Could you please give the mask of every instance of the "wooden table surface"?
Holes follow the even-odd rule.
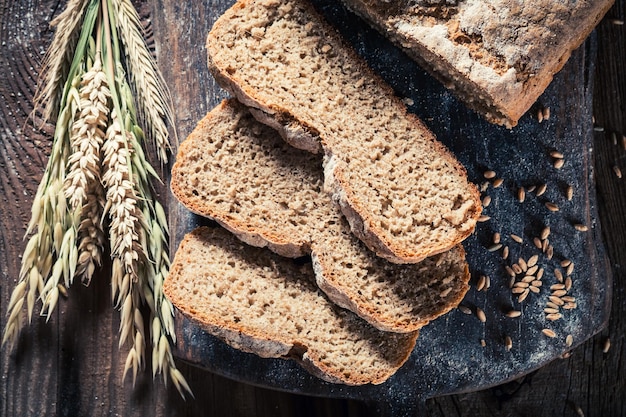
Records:
[[[0,416],[303,416],[378,416],[375,405],[357,401],[317,398],[278,392],[232,381],[179,362],[178,366],[187,378],[196,395],[195,399],[181,400],[175,389],[159,380],[153,381],[149,369],[133,389],[130,380],[121,381],[126,351],[117,348],[119,315],[111,306],[107,276],[101,276],[88,287],[74,285],[48,323],[39,317],[24,331],[14,352],[0,351]],[[626,416],[626,345],[626,270],[626,178],[619,179],[613,170],[616,165],[626,172],[626,119],[626,26],[614,22],[625,19],[626,0],[618,0],[597,29],[599,51],[594,95],[595,135],[595,172],[600,220],[613,274],[613,300],[610,323],[595,337],[573,350],[570,358],[557,360],[519,380],[483,391],[431,399],[426,402],[423,413],[435,416]],[[52,34],[48,22],[66,6],[64,1],[40,0],[0,0],[0,231],[0,326],[4,329],[6,307],[17,277],[25,242],[23,238],[32,202],[50,150],[51,124],[35,130],[28,117],[41,60]],[[192,130],[197,120],[223,97],[206,69],[204,43],[206,34],[217,16],[214,9],[228,2],[223,0],[183,1],[152,0],[134,2],[145,17],[163,73],[174,96],[178,134],[182,139]],[[178,209],[165,189],[161,200],[170,202],[170,214]],[[612,348],[605,354],[602,350],[608,337]]]

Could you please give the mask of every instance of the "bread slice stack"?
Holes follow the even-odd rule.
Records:
[[[418,264],[397,265],[378,257],[364,246],[350,231],[346,221],[322,188],[321,157],[291,147],[282,140],[276,131],[256,121],[244,106],[231,99],[222,103],[208,114],[181,145],[172,171],[171,188],[177,199],[193,212],[214,219],[241,239],[254,246],[267,247],[279,254],[290,257],[312,255],[318,285],[333,302],[352,311],[380,330],[403,333],[413,332],[458,304],[468,289],[469,274],[464,252],[460,245],[445,253],[429,258]]]
[[[457,160],[395,96],[390,88],[362,61],[304,0],[241,0],[217,21],[207,40],[209,66],[216,79],[244,105],[228,100],[209,113],[180,147],[172,174],[172,189],[176,197],[192,211],[214,219],[248,245],[239,244],[219,231],[200,229],[187,236],[175,256],[171,274],[164,287],[173,304],[207,330],[237,348],[264,356],[293,357],[315,374],[327,380],[349,384],[380,383],[394,373],[410,353],[419,328],[458,305],[468,289],[469,272],[461,241],[471,234],[482,209],[478,192]],[[297,267],[287,257],[311,256],[312,265]],[[296,282],[315,279],[316,290]],[[281,257],[253,246],[269,248]]]
[[[573,50],[578,48],[611,6],[615,0],[562,1],[558,0],[529,0],[521,1],[499,0],[413,1],[395,0],[341,0],[344,4],[403,49],[423,67],[439,79],[470,107],[485,117],[488,121],[510,127],[515,126],[520,118],[536,101],[551,81],[554,75],[563,67]]]
[[[208,36],[207,45],[209,68],[219,83],[253,111],[254,116],[278,130],[290,144],[308,150],[324,150],[325,187],[347,218],[353,231],[372,251],[395,263],[414,263],[452,248],[471,234],[482,209],[477,188],[468,182],[465,169],[454,157],[413,114],[408,113],[405,106],[394,94],[390,87],[362,61],[333,28],[329,26],[306,0],[241,0],[217,20]]]

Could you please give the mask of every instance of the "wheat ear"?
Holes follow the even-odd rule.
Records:
[[[34,108],[44,107],[44,121],[56,118],[63,95],[63,86],[68,75],[73,58],[73,53],[79,38],[85,9],[90,0],[69,0],[64,11],[51,21],[51,26],[56,28],[55,34],[44,58],[39,78],[41,80],[34,97]]]
[[[153,139],[159,159],[165,164],[167,161],[167,154],[170,149],[169,135],[166,122],[173,124],[170,94],[154,60],[144,40],[141,23],[138,15],[130,0],[111,0],[116,14],[116,22],[124,48],[125,58],[137,97],[139,116],[144,122],[150,137]]]
[[[69,169],[64,186],[65,195],[72,209],[80,211],[80,222],[78,226],[78,264],[76,268],[76,273],[81,279],[84,285],[88,285],[97,266],[101,265],[102,260],[102,249],[104,245],[104,233],[100,220],[105,202],[104,195],[100,181],[101,174],[100,169],[101,148],[104,141],[108,120],[110,92],[107,84],[106,75],[103,71],[99,55],[96,55],[95,61],[91,69],[83,75],[79,97],[80,101],[80,113],[72,126],[71,137],[72,152],[68,159]]]

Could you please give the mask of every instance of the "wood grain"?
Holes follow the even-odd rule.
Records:
[[[373,416],[378,414],[374,405],[353,401],[316,398],[267,390],[228,380],[182,363],[178,364],[198,394],[195,400],[182,401],[175,390],[148,376],[141,378],[133,390],[129,381],[120,381],[126,351],[117,348],[118,315],[110,305],[110,289],[106,276],[100,276],[87,288],[76,285],[48,324],[38,318],[22,335],[16,352],[0,351],[0,416],[82,415],[99,416],[121,415],[126,416]],[[626,134],[626,44],[626,27],[612,24],[610,18],[625,20],[625,0],[619,0],[598,29],[599,51],[594,113],[597,124],[606,130],[595,134],[595,170],[601,223],[614,277],[613,308],[608,328],[595,338],[574,350],[570,359],[558,360],[519,380],[480,392],[436,398],[426,403],[428,414],[435,416],[577,416],[577,406],[587,415],[626,416],[626,381],[619,376],[626,374],[624,338],[626,334],[626,271],[626,178],[619,180],[611,168],[618,164],[626,174],[625,149],[612,144],[612,133]],[[27,116],[31,111],[36,76],[42,55],[51,38],[48,21],[64,7],[65,2],[48,0],[0,0],[0,229],[0,324],[4,329],[6,305],[15,282],[24,245],[23,237],[33,197],[42,174],[50,147],[51,125],[36,130]],[[198,118],[220,99],[205,67],[204,38],[216,15],[230,1],[178,1],[136,2],[138,7],[149,12],[160,65],[175,98],[178,136],[183,138],[192,130]],[[172,219],[180,209],[165,192]],[[611,337],[612,347],[607,354],[601,352],[605,337]]]

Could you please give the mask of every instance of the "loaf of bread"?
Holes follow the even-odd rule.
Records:
[[[465,170],[455,158],[414,115],[408,114],[404,105],[393,92],[356,54],[305,0],[241,0],[218,19],[208,36],[207,44],[209,67],[217,81],[251,109],[255,117],[277,129],[286,140],[295,146],[311,151],[324,150],[325,189],[347,217],[353,232],[375,253],[395,263],[414,263],[452,248],[471,234],[481,211],[478,189],[468,182]]]
[[[232,235],[220,228],[199,228],[185,237],[176,253],[169,276],[164,285],[164,293],[179,310],[207,331],[235,348],[264,357],[293,358],[313,374],[329,382],[356,385],[381,383],[391,376],[407,359],[415,344],[417,332],[407,334],[385,333],[370,326],[355,315],[329,302],[315,284],[311,264],[298,265],[291,260],[277,256],[266,250],[249,246],[235,239]]]
[[[171,188],[177,199],[193,212],[214,219],[245,241],[256,246],[265,246],[282,255],[292,257],[312,254],[318,284],[332,301],[354,312],[379,329],[394,332],[412,332],[458,305],[468,289],[469,274],[464,252],[460,245],[447,252],[427,259],[418,264],[399,265],[387,262],[370,251],[350,232],[349,226],[328,195],[321,190],[323,179],[321,157],[292,147],[285,143],[275,130],[256,121],[245,107],[233,99],[223,102],[208,114],[180,146],[172,171]]]
[[[345,5],[402,48],[421,65],[439,79],[470,107],[483,115],[489,121],[511,127],[515,126],[522,115],[532,106],[567,60],[572,52],[582,43],[613,3],[613,0],[564,1],[560,0],[529,0],[521,1],[499,0],[410,1],[402,0],[342,0]]]

